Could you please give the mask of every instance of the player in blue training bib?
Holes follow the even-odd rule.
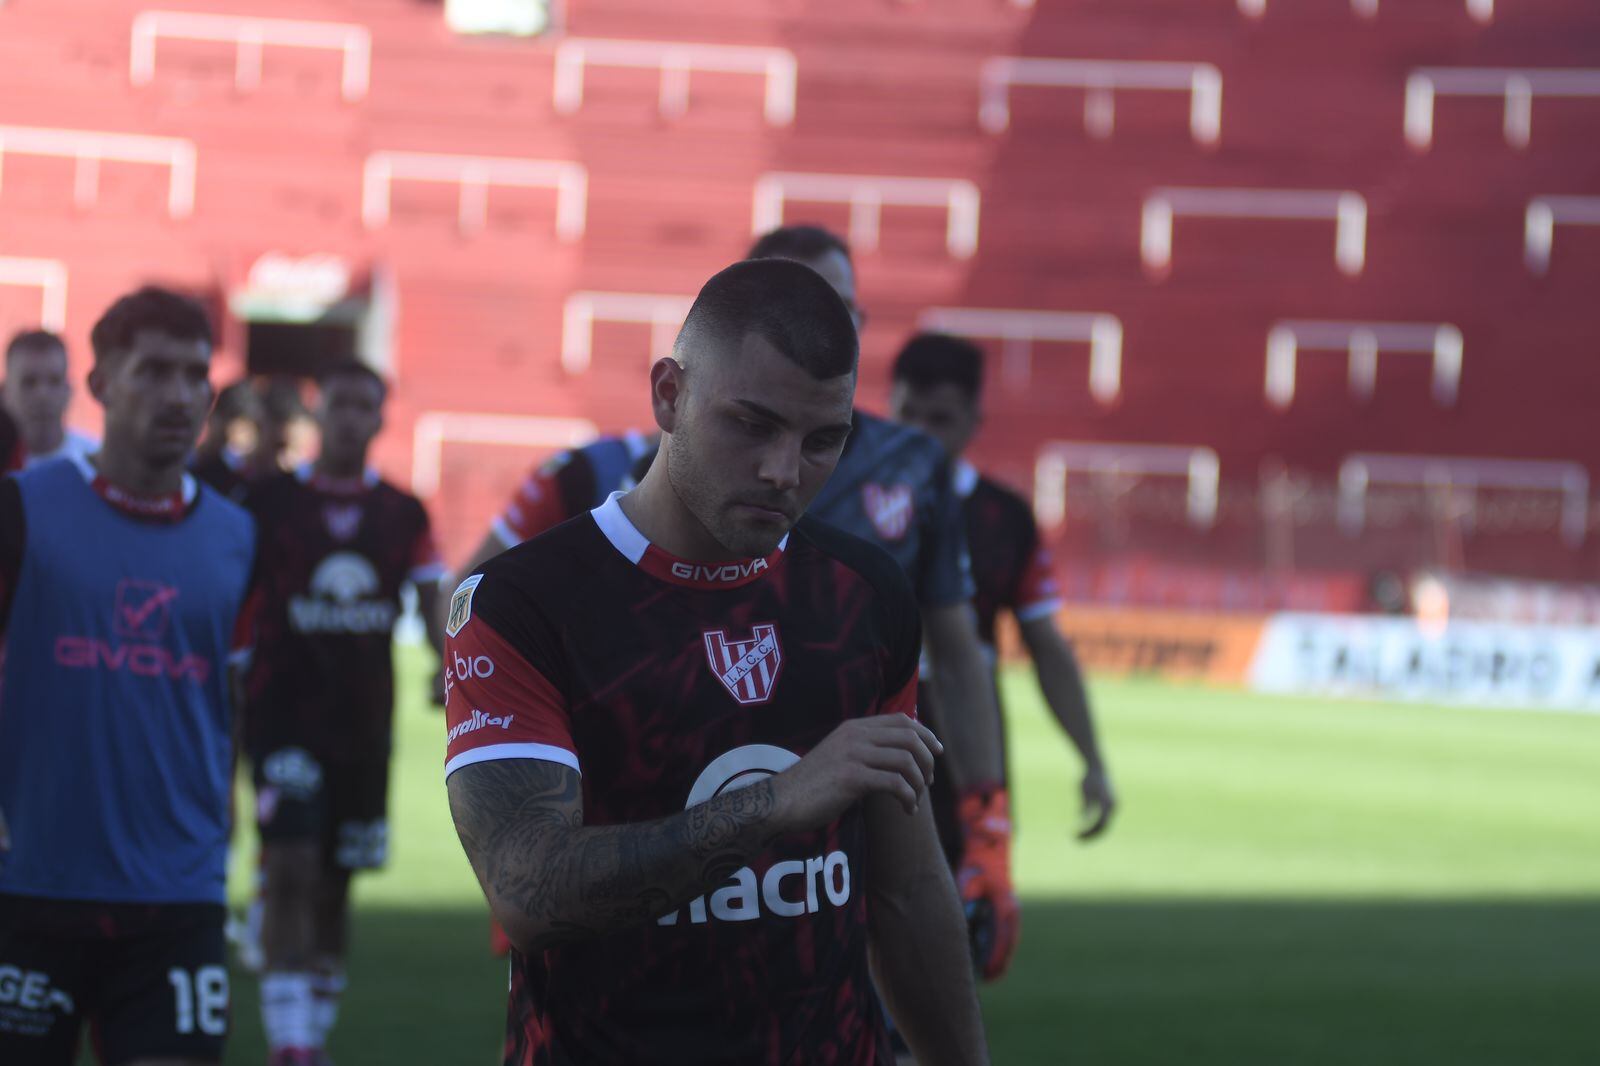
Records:
[[[246,647],[256,535],[250,516],[184,472],[210,402],[211,331],[202,309],[176,294],[148,287],[118,300],[93,328],[90,389],[105,409],[105,444],[97,455],[47,461],[0,483],[0,609],[5,645],[0,677],[0,970],[17,973],[22,993],[0,1003],[0,1061],[10,1066],[72,1066],[85,1021],[94,1023],[103,1062],[220,1063],[230,1004],[222,934],[232,761],[231,660]]]

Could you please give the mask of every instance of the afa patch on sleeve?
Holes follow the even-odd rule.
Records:
[[[449,637],[456,637],[471,618],[473,596],[483,577],[480,573],[467,578],[457,587],[452,597],[446,624],[446,632]]]

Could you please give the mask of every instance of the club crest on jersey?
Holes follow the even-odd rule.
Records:
[[[362,510],[359,504],[343,504],[331,503],[324,506],[323,515],[326,526],[331,536],[337,541],[348,541],[356,535],[362,518]]]
[[[458,587],[452,597],[446,623],[446,634],[454,639],[471,619],[472,602],[474,593],[484,576],[480,574],[475,574],[465,579]]]
[[[738,703],[748,706],[764,704],[772,698],[783,659],[775,624],[756,624],[747,638],[730,640],[725,630],[706,631],[703,635],[709,664],[713,672]]]
[[[870,482],[863,489],[863,501],[868,518],[883,539],[889,541],[897,541],[905,537],[910,527],[914,512],[912,487],[904,482],[888,488]]]

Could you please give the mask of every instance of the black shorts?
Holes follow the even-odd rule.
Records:
[[[257,799],[257,827],[263,843],[317,842],[327,866],[353,870],[378,868],[386,863],[388,836],[386,816],[389,758],[321,763],[303,748],[280,747],[254,759],[253,774]]]
[[[110,904],[0,895],[0,1062],[10,1066],[73,1066],[83,1026],[88,1023],[101,1062],[109,1066],[150,1057],[220,1062],[229,1024],[230,1000],[224,936],[225,908],[220,904]]]

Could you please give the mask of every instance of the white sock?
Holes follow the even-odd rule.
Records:
[[[264,975],[261,981],[261,1004],[263,1024],[270,1054],[286,1048],[308,1049],[314,1047],[315,1030],[313,1020],[314,1007],[312,977],[309,973],[273,971]]]
[[[319,971],[312,975],[311,984],[313,999],[312,1019],[315,1042],[312,1046],[319,1048],[325,1047],[329,1036],[336,1024],[342,995],[347,985],[347,980],[342,970]]]

